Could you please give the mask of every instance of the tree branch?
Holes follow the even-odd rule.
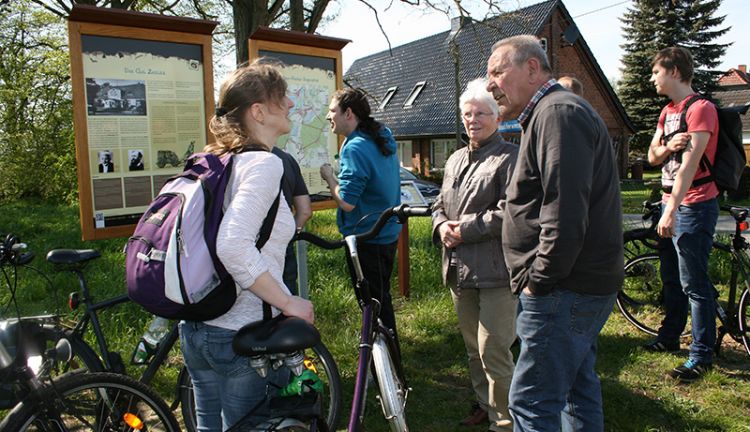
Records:
[[[317,0],[314,4],[313,8],[310,14],[309,22],[307,28],[307,33],[313,33],[315,32],[323,17],[324,12],[326,9],[330,1],[328,0]]]
[[[379,28],[386,40],[388,45],[389,54],[392,55],[392,47],[389,39],[385,31],[380,22],[378,12],[367,0],[358,0],[372,10]],[[403,0],[401,1],[405,1],[407,0]]]
[[[65,18],[68,14],[71,11],[63,6],[63,12],[60,11],[48,5],[44,2],[40,0],[30,0],[34,3],[42,7],[57,16],[61,18]]]
[[[205,10],[200,4],[199,0],[192,0],[193,7],[202,19],[207,20],[211,19],[212,20],[218,18],[218,15],[214,16],[205,11]],[[176,0],[175,3],[176,4],[181,0]]]
[[[274,0],[270,7],[268,9],[268,13],[269,17],[276,17],[279,11],[282,7],[284,3],[284,0]]]

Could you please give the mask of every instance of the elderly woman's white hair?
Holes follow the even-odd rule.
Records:
[[[467,84],[466,89],[460,97],[459,102],[459,107],[460,109],[467,103],[471,102],[484,104],[490,109],[495,117],[497,117],[499,113],[499,109],[497,104],[491,93],[486,90],[488,83],[487,78],[477,78]]]

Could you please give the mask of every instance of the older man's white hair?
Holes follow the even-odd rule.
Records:
[[[499,109],[497,104],[491,93],[487,91],[488,82],[486,78],[478,78],[468,83],[465,90],[460,97],[459,102],[459,107],[461,110],[466,103],[476,103],[486,105],[492,112],[495,118],[499,113]]]

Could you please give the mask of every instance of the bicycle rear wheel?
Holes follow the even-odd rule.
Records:
[[[330,431],[335,431],[338,425],[340,417],[342,400],[342,388],[340,374],[332,355],[322,342],[306,351],[306,365],[314,371],[325,384],[321,395],[322,407],[322,414]],[[186,431],[191,432],[197,431],[196,413],[194,395],[189,373],[184,368],[178,379],[180,404]]]
[[[380,333],[376,338],[373,348],[373,361],[380,393],[380,400],[385,418],[388,422],[392,432],[407,432],[409,429],[406,422],[405,411],[406,398],[408,390],[402,378],[398,375],[386,341]]]
[[[645,254],[629,260],[625,266],[625,277],[622,290],[617,295],[617,306],[626,319],[638,329],[650,335],[657,335],[658,330],[665,315],[663,291],[660,273],[660,260],[658,254]],[[686,328],[689,332],[690,320]],[[688,332],[683,332],[684,337]]]
[[[745,289],[740,299],[738,313],[740,336],[748,355],[750,355],[750,318],[747,317],[750,313],[750,289]]]
[[[11,432],[61,430],[69,430],[82,431],[87,430],[104,431],[127,430],[146,430],[154,432],[180,432],[179,425],[164,401],[151,389],[127,376],[110,373],[87,373],[73,372],[56,379],[41,392],[38,397],[30,398],[17,405],[0,424],[0,432]],[[61,422],[64,428],[59,427]]]

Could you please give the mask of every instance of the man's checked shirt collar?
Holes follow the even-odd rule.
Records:
[[[557,81],[553,78],[548,81],[541,86],[533,96],[519,116],[517,120],[519,124],[523,125],[530,115],[532,111],[542,97],[548,92],[550,88],[557,84]]]

